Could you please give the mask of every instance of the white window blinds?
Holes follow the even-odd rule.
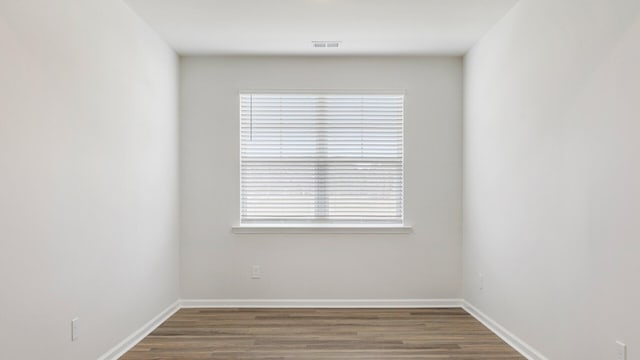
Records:
[[[240,97],[241,131],[241,224],[399,224],[403,223],[403,95],[305,94],[258,94],[242,93]]]

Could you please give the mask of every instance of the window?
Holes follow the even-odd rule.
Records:
[[[288,225],[303,224],[403,224],[403,128],[404,96],[400,94],[371,94],[367,95],[345,94],[319,94],[297,93],[285,94],[242,93],[240,97],[241,139],[241,224],[284,224]]]

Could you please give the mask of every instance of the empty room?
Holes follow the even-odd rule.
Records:
[[[640,360],[640,0],[0,0],[0,359],[15,360],[342,360],[351,359],[418,360]]]

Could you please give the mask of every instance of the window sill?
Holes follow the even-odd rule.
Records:
[[[234,234],[408,234],[412,232],[412,227],[407,225],[279,225],[240,225],[231,227]]]

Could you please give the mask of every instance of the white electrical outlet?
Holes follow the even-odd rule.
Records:
[[[619,341],[616,341],[616,360],[625,360],[627,359],[626,352],[626,345],[623,343]]]
[[[77,317],[71,320],[71,340],[74,341],[78,339],[78,321],[79,319]]]
[[[254,279],[260,279],[261,277],[261,269],[259,265],[253,265],[251,271],[251,278]]]
[[[484,275],[481,273],[479,273],[478,276],[478,286],[479,290],[483,290],[484,288]]]

